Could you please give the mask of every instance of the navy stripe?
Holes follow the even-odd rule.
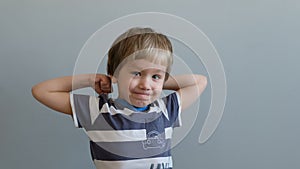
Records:
[[[149,147],[146,149],[141,141],[135,142],[125,142],[117,143],[113,142],[113,143],[108,142],[102,143],[104,142],[98,143],[97,143],[90,141],[90,144],[91,152],[93,160],[102,160],[111,161],[130,160],[139,159],[150,158],[163,157],[167,157],[171,156],[171,151],[170,149],[171,145],[171,141],[172,140],[169,139],[165,140],[165,146],[160,148],[154,148]]]
[[[84,114],[86,115],[80,114],[78,116],[79,121],[84,127],[87,131],[94,130],[130,130],[147,129],[147,126],[158,126],[158,128],[165,128],[172,127],[172,123],[161,113],[157,113],[153,112],[154,113],[135,113],[129,116],[128,116],[121,114],[112,115],[109,113],[102,113],[98,116],[93,124],[91,124],[90,117],[91,116]]]
[[[98,123],[97,119],[94,125],[95,125],[97,126],[96,130],[102,130],[97,123],[103,125],[103,119],[104,119],[106,123],[108,123],[110,127],[110,129],[119,130],[143,129],[147,129],[147,126],[159,126],[155,128],[167,128],[172,126],[171,122],[161,113],[163,112],[158,113],[154,112],[152,113],[135,113],[129,116],[128,116],[121,114],[112,115],[108,113],[102,113],[100,118],[100,116],[99,115],[99,123]],[[102,120],[100,120],[102,117],[103,118]],[[101,124],[100,121],[102,122]]]
[[[168,112],[169,118],[170,116],[170,121],[173,125],[173,127],[178,127],[179,125],[179,119],[177,118],[180,118],[178,113],[179,113],[180,110],[179,109],[180,106],[179,105],[177,97],[177,95],[175,92],[169,95],[165,98],[163,99],[166,105]]]
[[[108,95],[106,94],[102,94],[98,96],[99,100],[99,110],[101,110],[101,109],[105,103],[108,103],[109,107],[113,104],[112,103],[108,97]]]

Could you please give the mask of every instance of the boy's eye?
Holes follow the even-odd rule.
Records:
[[[133,72],[131,73],[135,76],[141,76],[141,73],[139,72]]]
[[[161,76],[159,75],[153,75],[152,78],[156,80],[162,79],[161,78]]]

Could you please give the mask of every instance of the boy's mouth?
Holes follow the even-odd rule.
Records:
[[[133,92],[133,96],[138,99],[145,100],[149,100],[149,97],[152,95],[150,93],[144,92]]]

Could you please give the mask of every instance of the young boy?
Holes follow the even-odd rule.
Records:
[[[206,77],[199,75],[182,75],[173,77],[169,75],[173,59],[171,41],[164,35],[156,32],[150,28],[131,28],[117,38],[108,52],[107,75],[101,74],[85,74],[58,78],[42,82],[34,86],[32,89],[33,96],[39,101],[52,109],[72,116],[77,127],[84,128],[90,139],[90,147],[92,157],[97,169],[146,169],[163,168],[171,169],[173,165],[170,151],[171,147],[171,140],[173,128],[181,125],[180,115],[182,109],[186,108],[190,105],[198,98],[205,88],[207,82]],[[99,95],[99,97],[83,95],[71,94],[70,91],[91,86]],[[109,98],[108,95],[112,90],[111,83],[116,83],[118,87],[118,99]],[[173,90],[174,92],[160,99],[162,90]]]

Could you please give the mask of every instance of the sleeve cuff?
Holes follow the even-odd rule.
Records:
[[[178,92],[175,92],[177,97],[178,105],[179,106],[178,109],[178,115],[177,119],[178,117],[178,122],[179,124],[177,125],[182,126],[181,111],[182,113],[181,109],[182,110],[181,106],[181,102],[180,95]]]
[[[79,128],[79,125],[77,117],[75,108],[74,103],[74,95],[72,94],[70,94],[70,102],[72,111],[72,115],[74,123],[77,128]]]

